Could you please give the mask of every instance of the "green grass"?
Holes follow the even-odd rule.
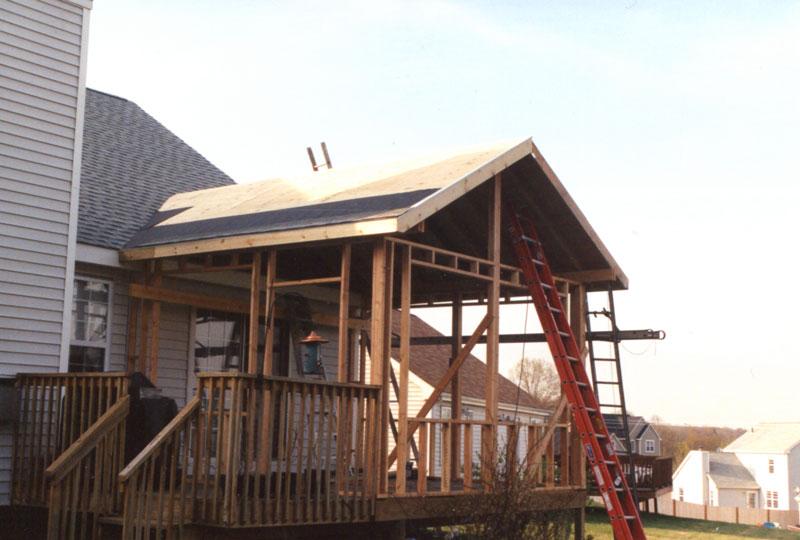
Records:
[[[763,538],[800,540],[800,532],[720,522],[689,519],[655,514],[641,514],[648,540],[730,540],[738,538]],[[595,540],[613,540],[612,530],[606,512],[601,508],[587,508],[586,517],[586,535],[592,535]]]

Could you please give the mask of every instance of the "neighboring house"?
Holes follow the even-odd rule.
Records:
[[[633,455],[653,456],[661,456],[661,439],[654,427],[642,417],[628,415],[627,420]],[[624,425],[622,415],[618,414],[604,414],[603,416],[612,439],[616,453],[627,453],[627,448]]]
[[[416,345],[411,348],[409,367],[409,414],[416,414],[447,370],[450,345]],[[498,410],[501,417],[510,420],[515,419],[527,423],[545,423],[553,411],[544,406],[528,393],[506,377],[499,375],[498,388]],[[469,354],[459,372],[462,400],[462,419],[485,420],[485,362]],[[411,315],[411,334],[415,337],[433,337],[442,335],[418,316]],[[431,418],[451,418],[451,395],[446,391],[426,417]],[[477,431],[472,433],[473,462],[477,464],[480,451],[480,435]],[[432,475],[439,475],[441,460],[441,441],[438,441]],[[519,455],[523,456],[527,443],[527,433],[523,433],[518,442]],[[393,350],[392,366],[396,375],[399,369],[398,348]],[[394,317],[394,331],[399,332],[399,317]],[[397,403],[391,403],[393,416],[397,419]],[[463,455],[463,443],[459,455]],[[419,434],[414,437],[418,443]]]
[[[800,423],[762,423],[742,435],[724,449],[713,452],[699,450],[690,452],[675,472],[673,479],[673,499],[715,506],[735,506],[764,509],[797,510],[798,506],[794,499],[794,488],[800,484]]]

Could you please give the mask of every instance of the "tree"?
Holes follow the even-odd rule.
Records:
[[[539,358],[523,358],[515,364],[512,373],[512,378],[524,390],[545,407],[554,407],[557,403],[560,396],[560,379],[555,368],[551,363]]]

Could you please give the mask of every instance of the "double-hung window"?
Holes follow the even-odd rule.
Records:
[[[74,280],[72,307],[72,326],[68,370],[70,372],[98,372],[106,369],[110,335],[109,327],[112,287],[110,282],[79,277]]]

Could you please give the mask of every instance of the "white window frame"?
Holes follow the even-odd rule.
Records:
[[[779,506],[779,499],[778,492],[769,490],[766,493],[766,508],[771,509],[777,509]]]
[[[114,288],[114,284],[111,280],[81,275],[75,275],[73,279],[72,296],[69,307],[70,313],[70,333],[69,348],[73,346],[99,348],[97,342],[90,342],[73,339],[74,333],[72,313],[72,304],[75,300],[76,289],[74,282],[80,280],[90,282],[100,283],[108,285],[108,305],[106,325],[106,340],[103,346],[104,350],[103,372],[109,371],[111,342],[113,324]],[[67,372],[69,368],[69,354],[68,354],[66,366]]]
[[[655,441],[651,439],[646,439],[645,442],[645,446],[644,453],[651,453],[649,454],[655,453]]]

